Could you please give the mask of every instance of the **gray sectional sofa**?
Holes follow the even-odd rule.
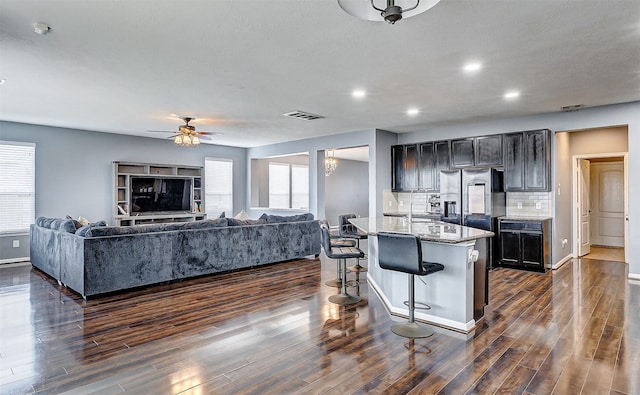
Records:
[[[301,258],[312,255],[319,256],[321,247],[319,222],[310,214],[284,217],[264,215],[258,220],[240,220],[225,218],[183,223],[156,224],[121,227],[89,226],[77,229],[71,219],[39,218],[31,227],[30,258],[33,265],[86,298],[92,296],[148,285]]]

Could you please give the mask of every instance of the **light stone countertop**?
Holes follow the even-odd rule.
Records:
[[[390,232],[410,234],[414,234],[424,241],[436,242],[454,244],[494,236],[493,232],[483,230],[454,224],[447,223],[437,220],[414,218],[410,223],[407,217],[369,217],[355,218],[348,220],[359,229],[370,235],[375,235],[380,232]]]
[[[550,220],[553,218],[549,216],[537,216],[515,215],[506,215],[508,216],[502,216],[497,218],[500,219],[508,220],[527,221],[541,221]]]

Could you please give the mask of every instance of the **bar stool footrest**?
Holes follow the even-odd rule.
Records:
[[[431,306],[425,303],[419,302],[414,302],[415,307],[414,308],[414,309],[421,310],[430,310],[431,308]],[[409,307],[409,302],[407,301],[403,301],[403,304],[408,307]]]

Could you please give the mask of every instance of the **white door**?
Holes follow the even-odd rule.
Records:
[[[591,191],[590,195],[592,212],[591,213],[591,244],[604,246],[617,247],[624,247],[624,165],[622,161],[617,162],[596,162],[591,164]]]
[[[578,169],[578,214],[580,219],[578,232],[579,246],[578,256],[584,256],[590,252],[590,210],[591,212],[589,199],[590,189],[590,161],[583,159],[578,159],[579,164]]]

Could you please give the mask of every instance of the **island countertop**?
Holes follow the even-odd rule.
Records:
[[[359,229],[369,235],[375,235],[380,232],[389,232],[413,234],[425,241],[455,244],[456,243],[490,237],[495,233],[483,230],[444,222],[437,220],[419,218],[415,218],[411,221],[406,217],[371,217],[353,218],[348,220]]]

